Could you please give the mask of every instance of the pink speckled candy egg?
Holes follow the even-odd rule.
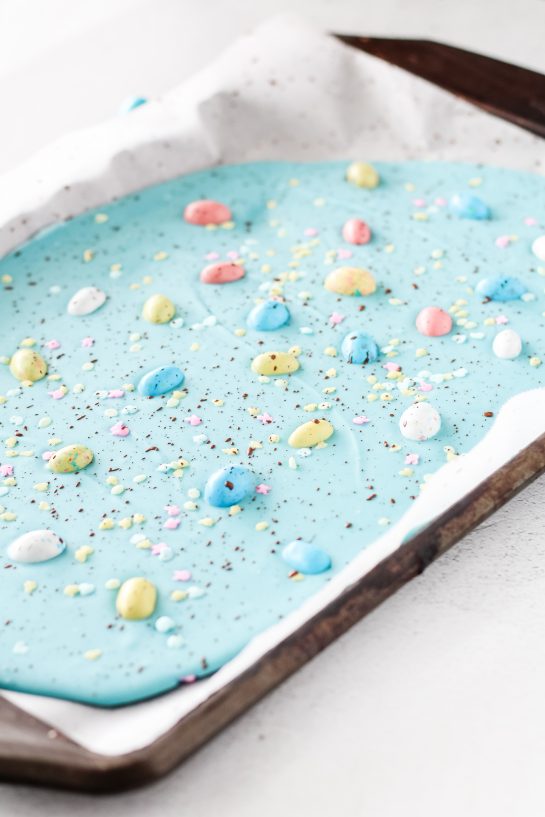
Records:
[[[186,206],[184,213],[184,218],[188,223],[199,226],[216,225],[222,224],[231,220],[232,216],[230,209],[225,205],[219,202],[204,199],[192,202]]]
[[[201,275],[201,282],[208,284],[226,284],[241,279],[245,274],[244,268],[239,264],[224,262],[209,265],[202,270]]]
[[[430,306],[425,308],[420,311],[416,319],[416,328],[422,335],[434,337],[446,335],[451,331],[452,325],[452,319],[449,314],[439,307]]]
[[[367,244],[371,238],[371,231],[368,225],[363,220],[356,218],[352,218],[345,222],[342,231],[342,235],[344,240],[349,243],[357,245]]]

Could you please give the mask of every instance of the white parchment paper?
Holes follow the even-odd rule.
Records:
[[[342,158],[385,159],[442,159],[490,163],[540,172],[545,168],[545,143],[532,135],[474,108],[422,80],[343,45],[296,18],[284,16],[262,25],[252,34],[236,42],[209,67],[166,95],[129,115],[68,136],[36,155],[33,159],[0,180],[0,254],[9,250],[44,226],[150,184],[217,163],[274,159],[309,160]],[[44,697],[5,692],[6,698],[91,750],[108,755],[124,754],[149,744],[210,695],[249,666],[397,547],[407,532],[443,511],[545,430],[545,389],[522,394],[505,404],[487,437],[469,454],[446,465],[435,476],[404,518],[301,608],[251,642],[246,649],[211,678],[148,702],[110,711]]]

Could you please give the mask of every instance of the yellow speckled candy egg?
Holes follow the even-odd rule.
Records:
[[[172,301],[164,295],[156,293],[148,298],[144,304],[142,312],[142,318],[150,323],[157,324],[162,324],[167,323],[174,317],[176,310]]]
[[[343,295],[360,295],[364,296],[374,293],[376,289],[376,283],[374,277],[368,270],[361,268],[344,266],[336,269],[329,273],[325,279],[324,286],[328,291]]]
[[[29,381],[34,382],[44,378],[48,370],[47,364],[39,353],[28,348],[23,348],[16,351],[12,357],[10,363],[10,371],[12,375],[20,381]]]
[[[253,372],[260,375],[277,375],[293,373],[299,369],[300,364],[295,355],[288,353],[273,351],[260,354],[252,361],[251,367]]]
[[[372,189],[376,188],[380,182],[380,176],[374,167],[368,163],[359,161],[355,161],[347,167],[346,177],[349,182],[361,188]]]
[[[314,446],[328,439],[334,433],[334,429],[331,423],[324,419],[316,419],[307,422],[299,426],[293,431],[288,440],[289,445],[295,448],[305,448]]]
[[[153,613],[155,609],[157,600],[157,591],[155,585],[148,580],[142,577],[134,577],[124,581],[118,592],[116,599],[116,608],[121,617],[128,620],[142,620],[150,617]]]
[[[93,460],[94,454],[87,446],[79,444],[74,444],[63,447],[54,454],[49,461],[49,469],[55,473],[70,473],[77,472],[87,467]]]

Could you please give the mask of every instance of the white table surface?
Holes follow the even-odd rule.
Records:
[[[142,791],[100,799],[20,787],[0,786],[0,814],[11,817],[85,815],[168,817],[175,815],[238,817],[307,817],[397,817],[542,817],[545,791],[545,482],[543,478],[530,488],[241,719],[168,778]],[[126,96],[159,94],[210,60],[219,48],[263,18],[282,10],[297,10],[325,28],[354,33],[435,38],[545,71],[545,0],[410,0],[234,0],[204,4],[181,0],[0,0],[0,172],[7,170],[59,134],[111,116]]]

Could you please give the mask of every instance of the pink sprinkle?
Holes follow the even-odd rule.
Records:
[[[185,422],[189,423],[192,426],[197,426],[201,424],[202,420],[197,416],[193,414],[189,418],[185,418]]]
[[[389,371],[398,371],[402,370],[400,365],[393,362],[388,362],[382,366],[384,368]]]
[[[50,397],[51,397],[55,400],[57,400],[62,399],[65,395],[65,391],[61,388],[60,388],[48,393]]]
[[[304,230],[304,235],[308,237],[312,237],[318,235],[318,230],[313,227],[309,227]]]
[[[217,260],[220,256],[218,252],[210,252],[205,255],[205,259],[210,261]]]
[[[352,422],[357,425],[363,425],[371,421],[367,417],[366,416],[360,415],[353,418]]]
[[[47,349],[54,350],[59,349],[61,345],[59,341],[55,339],[52,339],[44,344]]]
[[[528,226],[534,226],[537,224],[537,220],[533,217],[529,216],[524,219],[524,223]]]
[[[422,381],[421,383],[420,381],[419,387],[422,392],[428,392],[433,390],[433,386],[430,384]]]
[[[181,513],[180,508],[176,505],[169,505],[164,508],[167,512],[168,516],[177,516]]]
[[[48,461],[54,456],[54,452],[52,451],[47,451],[42,454],[42,458],[44,461]]]
[[[413,205],[418,208],[425,207],[426,203],[425,199],[421,198],[417,198],[413,200]]]
[[[0,465],[0,476],[4,477],[8,477],[13,475],[14,471],[14,469],[12,465],[11,465],[5,464],[7,465]]]
[[[192,674],[193,675],[188,675],[181,678],[182,683],[190,684],[195,682],[197,678],[196,679],[196,675]]]
[[[152,555],[156,556],[160,556],[165,549],[168,549],[168,545],[165,544],[167,543],[156,543],[158,544],[153,544],[151,550]]]
[[[340,259],[346,259],[351,258],[353,254],[351,250],[344,248],[339,248],[337,251],[337,257]]]
[[[268,495],[268,494],[271,490],[271,486],[269,486],[265,484],[258,484],[256,488],[256,492],[257,494]]]
[[[346,317],[337,312],[333,312],[330,316],[329,321],[332,326],[334,326],[338,325],[343,322],[345,318]]]
[[[436,206],[438,206],[442,207],[447,205],[447,201],[445,198],[439,197],[437,198],[436,198],[434,202]]]
[[[257,419],[262,422],[263,425],[270,424],[273,422],[273,418],[268,412],[264,412],[264,413],[257,416]]]
[[[504,325],[508,323],[509,321],[508,317],[504,315],[500,315],[495,317],[495,321],[497,325]]]
[[[177,518],[171,517],[166,520],[164,527],[165,529],[174,530],[178,528],[180,524],[181,520]]]
[[[228,252],[227,253],[227,257],[232,260],[237,260],[235,259],[239,258],[239,253],[235,251],[230,251]]]
[[[91,337],[86,337],[81,341],[81,345],[86,348],[91,348],[94,344],[94,339]]]
[[[410,465],[418,465],[419,463],[419,455],[415,453],[408,453],[405,458],[405,464]]]
[[[191,570],[183,569],[175,570],[172,577],[174,581],[180,581],[185,582],[190,580],[192,576]]]
[[[121,389],[113,389],[108,392],[108,398],[120,398],[124,396],[125,392]]]
[[[506,235],[502,235],[502,236],[497,237],[495,241],[496,246],[503,249],[508,247],[511,241],[510,237]]]
[[[129,435],[130,431],[126,425],[119,421],[110,428],[110,432],[115,436],[121,437],[125,437]]]

